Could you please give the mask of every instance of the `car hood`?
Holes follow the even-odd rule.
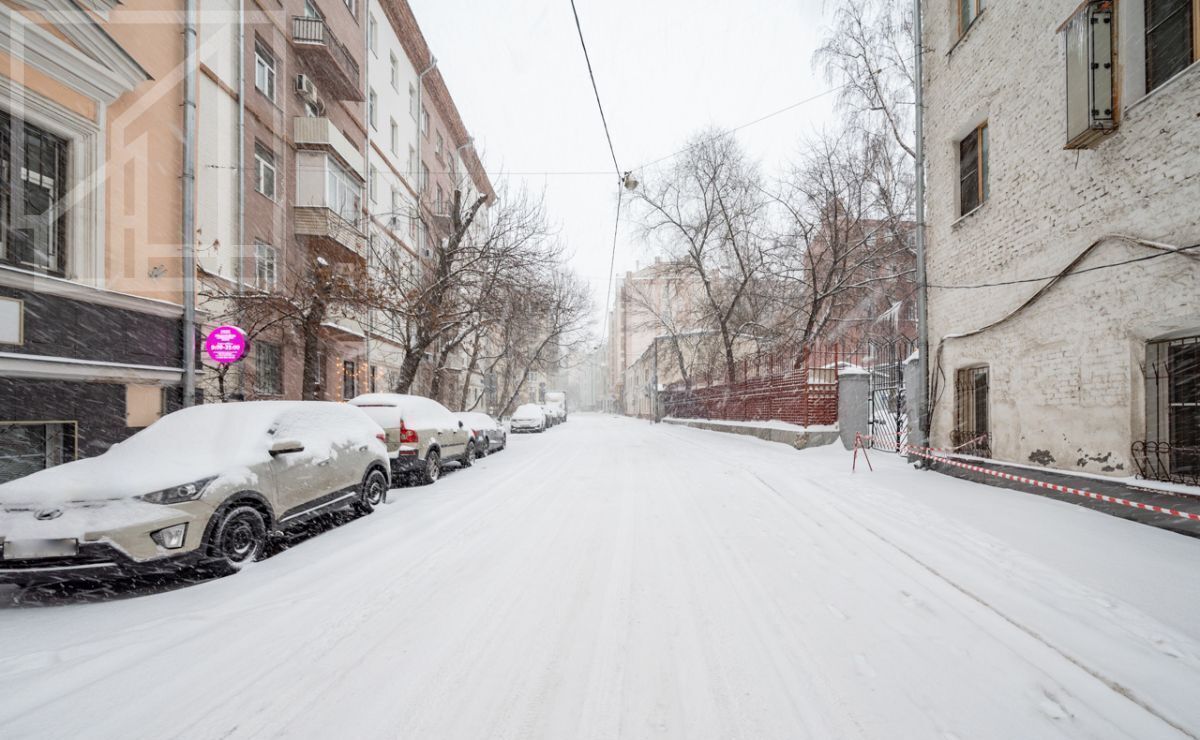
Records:
[[[213,477],[246,479],[247,485],[252,485],[252,467],[269,459],[265,452],[259,460],[251,453],[235,448],[226,456],[203,454],[200,450],[180,449],[172,451],[160,451],[151,459],[116,445],[103,455],[68,463],[40,471],[0,486],[0,507],[31,504],[38,505],[73,502],[89,502],[132,498],[148,493]]]

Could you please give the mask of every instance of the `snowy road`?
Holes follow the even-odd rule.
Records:
[[[252,737],[455,738],[1197,738],[1200,729],[1200,542],[1054,501],[912,471],[893,461],[878,461],[875,474],[848,474],[849,455],[836,448],[798,452],[758,440],[615,418],[578,416],[545,434],[512,438],[510,449],[428,487],[393,491],[390,505],[293,547],[237,576],[136,598],[0,609],[0,738],[248,738]]]

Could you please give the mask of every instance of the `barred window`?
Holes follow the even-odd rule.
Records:
[[[255,342],[254,346],[255,362],[255,390],[258,395],[282,395],[282,366],[280,360],[280,350],[279,345],[265,342]]]
[[[0,262],[43,273],[61,275],[65,274],[66,256],[67,207],[65,203],[68,157],[68,141],[0,110]]]
[[[955,425],[952,434],[952,445],[962,446],[964,452],[990,456],[989,421],[989,374],[987,366],[958,369],[955,376]]]

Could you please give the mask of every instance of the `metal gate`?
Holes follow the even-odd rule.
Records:
[[[903,337],[868,340],[869,400],[868,410],[871,440],[874,448],[899,453],[907,442],[908,432],[908,419],[903,366],[915,347],[913,341]]]

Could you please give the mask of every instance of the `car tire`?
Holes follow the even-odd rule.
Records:
[[[359,500],[355,503],[358,511],[364,514],[370,514],[382,503],[386,497],[388,486],[387,476],[377,468],[372,468],[365,477],[361,487]]]
[[[238,572],[247,564],[263,557],[268,541],[267,525],[261,512],[252,506],[240,505],[226,511],[213,529],[209,550],[209,565],[219,573],[228,575]]]
[[[463,455],[461,461],[462,468],[468,468],[472,466],[478,454],[476,447],[474,442],[469,442]]]
[[[491,453],[490,444],[490,440],[486,435],[483,439],[482,444],[478,452],[478,457],[481,458],[487,457]]]
[[[425,485],[430,485],[436,482],[440,478],[441,472],[441,462],[439,450],[434,449],[429,451],[426,456],[424,469],[418,474],[420,482]]]

